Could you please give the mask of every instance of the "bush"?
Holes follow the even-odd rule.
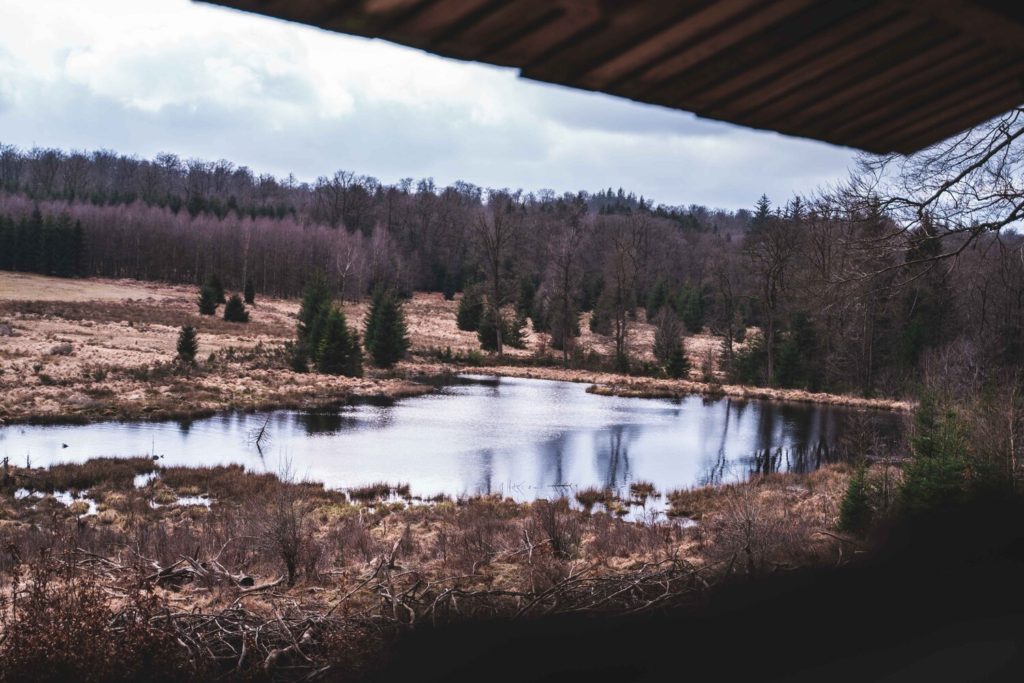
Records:
[[[405,356],[410,344],[407,333],[402,303],[394,292],[378,289],[374,295],[365,329],[364,343],[375,365],[388,369]]]
[[[176,347],[178,358],[182,361],[188,363],[194,363],[198,349],[196,329],[189,325],[181,326]]]
[[[59,567],[57,560],[46,557],[31,565],[26,573],[29,580],[16,609],[4,610],[0,616],[0,630],[6,635],[0,642],[0,681],[170,681],[191,679],[188,659],[169,630],[160,630],[150,624],[168,608],[154,597],[137,591],[131,593],[119,605],[110,598],[101,582],[90,577],[75,575],[73,565]]]
[[[228,301],[225,307],[223,318],[225,321],[232,322],[245,323],[249,322],[249,315],[241,298],[238,294],[234,294]]]

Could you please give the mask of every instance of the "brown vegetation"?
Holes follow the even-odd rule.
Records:
[[[548,351],[548,334],[529,331],[524,349],[507,349],[502,365],[489,364],[493,357],[480,355],[476,334],[458,330],[455,323],[456,301],[448,301],[438,294],[417,293],[405,306],[412,357],[390,372],[376,371],[359,379],[292,372],[288,364],[288,345],[294,337],[298,301],[266,298],[250,309],[251,323],[241,326],[196,313],[194,288],[146,284],[132,281],[73,280],[0,272],[0,319],[12,332],[0,345],[0,422],[183,417],[230,409],[252,410],[279,407],[313,408],[334,405],[359,397],[400,397],[426,393],[431,388],[411,380],[453,373],[471,367],[473,372],[585,382],[597,385],[595,393],[656,397],[706,393],[752,398],[826,402],[895,409],[907,408],[907,403],[786,390],[637,377],[536,365],[561,362]],[[629,352],[632,357],[652,361],[653,326],[646,323],[641,310],[636,321],[630,321]],[[615,340],[590,331],[585,313],[575,352],[609,359],[615,350]],[[199,340],[196,366],[175,362],[178,330],[185,324],[195,326]],[[687,337],[685,346],[695,369],[708,347],[718,343],[712,336]],[[345,306],[347,316],[361,328],[368,306],[366,301]],[[437,363],[439,349],[452,352],[453,361]]]
[[[754,575],[782,567],[834,562],[845,542],[827,532],[834,524],[849,471],[832,467],[808,476],[776,475],[746,484],[669,495],[676,512],[685,498],[687,514],[702,519],[698,525],[681,525],[669,519],[626,522],[607,512],[576,509],[566,499],[523,504],[491,496],[433,503],[379,497],[410,494],[403,487],[383,486],[374,491],[329,491],[320,485],[245,472],[241,467],[161,468],[149,459],[94,461],[39,470],[9,467],[0,486],[0,570],[6,602],[0,604],[0,656],[11,663],[8,678],[39,664],[47,647],[55,659],[48,669],[69,676],[93,666],[102,678],[110,669],[96,664],[92,654],[119,652],[124,676],[157,665],[170,681],[216,676],[294,680],[316,671],[349,674],[375,660],[392,636],[419,622],[534,616],[563,612],[621,613],[686,602],[731,574]],[[82,516],[52,499],[13,496],[20,488],[66,488],[83,490],[99,502],[99,515]],[[169,497],[203,494],[212,505],[157,504],[169,492]],[[66,645],[85,637],[97,643],[88,654]],[[156,472],[138,487],[136,473]],[[654,495],[642,481],[634,494]],[[74,613],[61,612],[58,605],[79,605]]]

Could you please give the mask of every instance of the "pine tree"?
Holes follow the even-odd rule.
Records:
[[[245,323],[249,322],[249,315],[245,308],[242,298],[237,294],[233,294],[225,306],[223,318],[225,321],[232,322]]]
[[[336,308],[331,308],[325,319],[317,356],[317,369],[320,373],[356,377],[362,376],[362,355],[358,333],[348,327],[346,318],[343,312]]]
[[[365,330],[364,343],[375,365],[384,368],[392,367],[397,361],[405,357],[409,344],[402,303],[393,291],[379,288],[374,294]]]
[[[255,301],[255,291],[254,284],[251,278],[245,281],[244,288],[244,302],[248,305],[254,305]]]
[[[459,303],[457,314],[457,325],[458,329],[466,331],[478,331],[484,310],[483,301],[478,292],[475,288],[467,287],[464,291]]]
[[[216,290],[208,284],[205,284],[201,287],[198,301],[199,311],[201,315],[215,315],[218,304]]]
[[[210,287],[215,297],[215,302],[218,304],[222,304],[226,303],[225,291],[222,283],[218,275],[214,274],[210,274],[204,282],[204,286]]]
[[[665,364],[666,375],[674,379],[684,379],[688,377],[690,372],[691,366],[688,356],[686,354],[682,343],[678,343],[671,351]]]
[[[840,517],[838,527],[841,531],[859,535],[865,533],[869,528],[873,512],[871,508],[866,478],[866,465],[861,465],[857,469],[849,483],[840,507]]]
[[[194,363],[198,348],[196,329],[189,325],[181,326],[176,347],[178,358],[182,361],[188,363]]]
[[[320,272],[315,272],[305,286],[298,316],[297,339],[292,360],[292,367],[297,371],[304,371],[310,362],[316,364],[323,332],[330,309],[332,296],[325,278]]]

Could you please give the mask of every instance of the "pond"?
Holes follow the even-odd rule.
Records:
[[[605,397],[587,393],[585,384],[529,379],[464,376],[431,394],[385,404],[363,403],[328,412],[227,413],[187,422],[107,422],[84,425],[48,426],[19,425],[0,428],[0,454],[15,463],[42,466],[58,462],[79,462],[98,456],[158,455],[162,465],[206,466],[238,462],[251,470],[280,472],[286,466],[294,475],[343,489],[377,482],[408,483],[416,496],[498,493],[522,500],[570,494],[579,487],[598,486],[624,491],[633,480],[652,481],[660,491],[742,479],[754,472],[808,470],[839,456],[844,434],[867,423],[890,438],[898,432],[900,416],[875,410],[867,413],[824,405],[779,403],[693,396],[678,400]],[[257,447],[253,436],[265,424],[267,435]]]

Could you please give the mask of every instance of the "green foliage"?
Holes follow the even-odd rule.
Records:
[[[965,426],[952,411],[943,411],[931,395],[926,394],[921,400],[914,418],[914,434],[911,441],[911,458],[909,464],[905,467],[901,498],[906,510],[912,513],[921,513],[962,500],[968,491],[970,484],[970,470],[967,449],[967,431]]]
[[[525,319],[518,316],[511,318],[505,315],[496,316],[492,308],[487,307],[481,317],[477,331],[477,335],[482,349],[489,351],[497,351],[497,325],[500,321],[503,344],[514,348],[522,348],[525,344]]]
[[[782,335],[778,348],[774,382],[777,386],[804,388],[811,390],[818,390],[821,381],[820,374],[815,361],[819,356],[817,336],[808,316],[801,311],[793,316],[788,332]]]
[[[672,296],[670,287],[664,279],[659,278],[653,287],[648,292],[645,304],[645,309],[648,322],[652,322],[662,308],[671,305],[671,300]]]
[[[255,302],[255,287],[251,278],[245,281],[244,290],[244,302],[248,305],[253,305]]]
[[[30,272],[66,277],[85,275],[86,250],[85,235],[80,221],[73,222],[67,214],[43,217],[37,206],[28,217],[17,220],[7,216],[0,216],[0,269]]]
[[[547,327],[551,337],[551,347],[557,350],[563,350],[572,345],[572,340],[580,336],[579,314],[571,307],[567,317],[560,306],[554,306],[547,318],[549,322]],[[535,330],[537,328],[535,319]]]
[[[353,377],[361,377],[363,373],[362,362],[362,353],[358,332],[349,328],[344,312],[333,306],[326,315],[316,356],[317,370],[323,374],[342,375]]]
[[[697,334],[703,329],[705,320],[705,309],[704,294],[701,288],[684,285],[676,298],[675,306],[677,314],[691,333]]]
[[[535,301],[537,289],[536,283],[532,277],[527,276],[520,278],[515,308],[518,316],[525,318],[533,315],[535,308]]]
[[[364,340],[366,348],[376,366],[384,368],[391,367],[406,355],[410,344],[407,332],[402,302],[393,290],[386,290],[379,288],[374,294],[366,325]]]
[[[210,288],[214,295],[217,304],[222,304],[226,303],[225,291],[222,283],[218,275],[214,273],[211,273],[204,282],[204,286]]]
[[[870,527],[873,515],[866,475],[867,470],[866,465],[862,464],[857,469],[851,478],[841,503],[838,527],[841,531],[858,535],[863,535]]]
[[[590,330],[594,333],[609,336],[613,334],[613,321],[614,313],[607,296],[600,296],[593,308],[589,323]]]
[[[324,328],[331,308],[332,296],[325,278],[321,272],[315,272],[305,286],[298,316],[297,333],[297,340],[291,362],[292,369],[301,372],[306,370],[310,362],[316,363]]]
[[[456,278],[451,273],[446,271],[443,278],[442,293],[445,300],[449,301],[454,300],[457,289]]]
[[[690,372],[691,366],[689,359],[684,350],[683,345],[680,343],[673,348],[668,357],[665,364],[665,370],[669,377],[676,379],[683,379],[688,377]]]
[[[180,360],[187,363],[193,363],[195,359],[198,349],[197,336],[196,329],[192,326],[186,325],[181,327],[176,346],[177,355]]]
[[[747,342],[745,346],[734,351],[732,361],[727,369],[731,381],[741,384],[759,385],[765,380],[765,369],[767,361],[766,347],[762,334],[749,334],[747,338]]]
[[[463,293],[459,303],[457,314],[457,328],[464,331],[477,331],[479,327],[484,310],[484,302],[478,290],[474,287],[467,287]]]
[[[199,313],[203,315],[214,315],[218,306],[218,301],[216,291],[208,284],[204,284],[200,290],[198,302]]]
[[[233,294],[225,306],[223,317],[224,320],[230,322],[245,323],[249,322],[249,314],[245,307],[242,298],[237,294]]]

